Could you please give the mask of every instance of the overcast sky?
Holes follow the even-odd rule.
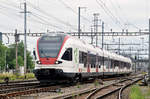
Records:
[[[82,31],[90,31],[90,28],[93,24],[93,14],[95,13],[99,13],[99,19],[105,22],[105,31],[110,31],[111,28],[114,31],[120,31],[123,29],[128,29],[128,31],[137,31],[140,29],[147,29],[148,27],[148,18],[150,18],[150,1],[148,0],[26,0],[27,2],[27,9],[29,12],[27,16],[27,27],[28,31],[33,32],[44,32],[48,30],[51,31],[62,31],[66,32],[73,31],[77,31],[78,23],[78,7],[86,7],[86,9],[82,8],[81,11],[81,27]],[[23,26],[24,20],[23,13],[19,13],[22,12],[24,7],[23,4],[24,0],[0,0],[0,26],[1,32],[14,32],[15,28],[19,30],[19,32],[23,32]],[[31,46],[32,40],[28,39],[29,46]],[[101,27],[99,27],[98,30],[101,31]],[[101,25],[101,22],[99,22],[99,25]],[[35,40],[37,39],[36,37]]]
[[[99,19],[103,20],[106,24],[104,29],[108,30],[111,28],[115,31],[121,31],[121,29],[129,29],[129,31],[137,31],[139,27],[139,29],[143,29],[147,28],[148,24],[148,19],[150,15],[150,1],[148,0],[27,0],[27,8],[30,13],[28,15],[28,29],[29,29],[33,32],[46,31],[47,29],[57,31],[76,31],[77,29],[78,17],[78,7],[86,7],[86,9],[81,9],[81,27],[82,31],[90,31],[90,26],[94,23],[92,22],[93,18],[93,13],[99,13]],[[8,31],[8,32],[13,30],[16,28],[21,31],[23,32],[23,13],[19,13],[23,11],[23,0],[0,0],[0,11],[1,16],[0,21],[1,31]],[[100,21],[99,24],[101,24]]]

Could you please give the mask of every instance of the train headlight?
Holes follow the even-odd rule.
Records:
[[[37,64],[41,64],[41,62],[40,61],[36,61]]]
[[[56,61],[55,64],[61,64],[63,62],[61,61]]]

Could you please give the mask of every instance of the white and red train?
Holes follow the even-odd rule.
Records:
[[[37,42],[37,46],[34,53],[36,57],[35,62],[35,68],[34,73],[37,79],[41,81],[45,80],[49,81],[54,80],[65,80],[63,79],[72,80],[77,80],[92,77],[98,77],[106,75],[108,76],[111,75],[126,74],[130,74],[132,71],[132,63],[131,59],[106,51],[87,43],[83,40],[70,36],[66,34],[59,33],[55,33],[53,34],[46,34],[39,38]]]

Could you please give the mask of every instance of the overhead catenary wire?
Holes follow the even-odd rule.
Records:
[[[6,10],[4,13],[0,13],[6,15],[7,17],[13,19],[12,21],[17,21],[14,19],[17,19],[13,17],[13,16],[17,17],[22,20],[22,17],[17,14],[18,13],[20,12],[20,8],[16,6],[15,7],[14,2],[10,2],[13,4],[13,7],[12,5],[10,6],[6,6],[10,3],[4,2],[5,6],[1,5],[0,6],[0,7],[5,9],[10,10],[9,13],[6,13]],[[31,18],[33,19],[29,21],[33,21],[34,19],[34,23],[35,22],[48,26],[54,27],[60,30],[61,29],[63,29],[59,27],[54,25],[55,24],[51,24],[49,20],[49,22],[45,20],[46,18],[47,20],[46,16],[45,19],[44,18],[43,20],[43,15],[41,19],[39,14],[37,17],[34,13],[33,17],[34,16],[37,18],[35,19]],[[10,12],[12,16],[11,18],[10,16]],[[30,13],[31,14],[34,12]],[[21,10],[23,10],[22,8]],[[29,17],[28,19],[30,19]],[[38,21],[39,20],[41,21]],[[42,21],[44,22],[41,22]]]
[[[43,22],[45,23],[41,23],[47,25],[60,29],[62,29],[62,28],[53,24],[48,22],[44,19],[40,17],[40,15],[33,13],[31,13],[33,16],[37,18]]]
[[[111,2],[115,1],[115,3],[113,3],[115,7],[116,4],[116,11],[118,9],[120,13],[118,14],[122,14],[123,18],[120,19],[125,20],[123,21],[127,23],[124,24],[128,23],[127,24],[137,29],[140,29],[137,25],[132,23],[126,18],[127,14],[123,13],[123,9],[122,8],[119,4],[117,0],[110,0],[110,2],[113,1]]]
[[[67,6],[67,2],[66,4],[63,0],[57,0],[61,3],[68,9],[77,15],[79,14],[72,8],[68,5]],[[81,19],[82,18],[88,22],[91,23],[91,21],[85,17],[81,15]]]
[[[127,24],[126,20],[123,19],[125,18],[120,17],[120,13],[119,15],[118,10],[117,8],[114,4],[112,0],[109,0],[109,1],[114,9],[116,14],[117,15],[119,20],[125,25],[126,22]]]
[[[15,2],[10,1],[12,5],[11,6],[9,2],[4,2],[5,5],[8,5],[6,8],[8,8],[9,10],[14,10],[10,12],[14,12],[14,11],[19,13],[20,12],[20,9],[23,10],[23,9],[19,8],[20,7],[15,5]],[[50,16],[56,19],[59,23],[67,25],[71,27],[72,26],[72,29],[77,30],[75,27],[72,26],[72,25],[66,22],[66,23],[60,20],[61,20],[53,16]],[[48,17],[50,17],[49,15],[49,13],[46,13],[46,12],[40,9],[41,11],[40,11],[41,14],[41,12],[44,13],[47,16],[47,18],[45,17],[46,19],[48,19]],[[50,23],[49,22],[48,23],[45,21],[45,24],[44,23],[41,23],[44,24],[44,25],[47,24],[48,25],[49,24],[50,25]],[[35,6],[33,5],[29,7],[32,7],[33,8],[34,7],[35,10]],[[28,6],[32,4],[28,2]],[[12,15],[16,15],[16,13],[14,13]],[[43,18],[44,16],[42,16]],[[22,17],[20,17],[21,19]],[[8,0],[5,1],[8,1]],[[36,9],[37,10],[38,8]],[[52,27],[52,24],[51,24]],[[40,20],[42,20],[40,19]],[[54,25],[53,26],[54,27]],[[10,6],[9,5],[10,5]],[[17,16],[18,17],[18,16]],[[56,27],[56,26],[55,26]],[[62,27],[62,26],[61,27]],[[58,27],[57,27],[58,28]],[[59,28],[60,29],[60,28]]]
[[[104,11],[112,20],[114,23],[115,21],[115,25],[116,23],[122,30],[123,26],[116,16],[113,15],[113,14],[108,8],[102,0],[96,0],[97,3]]]
[[[28,6],[29,6],[43,14],[48,17],[50,17],[60,23],[68,26],[72,27],[73,30],[77,30],[77,28],[76,28],[67,22],[63,21],[49,13],[48,13],[45,11],[39,8],[35,7],[32,3],[28,2]]]

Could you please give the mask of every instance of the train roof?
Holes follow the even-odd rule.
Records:
[[[99,47],[97,47],[93,45],[88,43],[83,40],[76,37],[71,36],[63,32],[49,32],[51,33],[47,33],[42,36],[60,36],[65,37],[66,36],[70,36],[70,38],[74,39],[72,40],[77,40],[76,44],[77,42],[81,44],[77,46],[84,46],[85,49],[83,50],[89,50],[90,52],[88,53],[92,53],[95,52],[95,54],[99,54],[97,55],[108,57],[115,60],[126,62],[131,63],[131,59],[117,54],[115,53],[110,52],[106,50],[103,50]]]
[[[132,62],[130,58],[125,57],[121,55],[119,55],[115,53],[110,52],[106,50],[103,50],[99,47],[97,47],[93,45],[88,43],[81,39],[76,38],[78,37],[73,37],[71,36],[72,39],[75,39],[79,41],[78,44],[80,41],[80,46],[84,46],[85,47],[89,50],[90,50],[92,54],[92,51],[96,53],[94,54],[99,54],[97,55],[108,57],[115,60],[126,62],[131,63]]]

